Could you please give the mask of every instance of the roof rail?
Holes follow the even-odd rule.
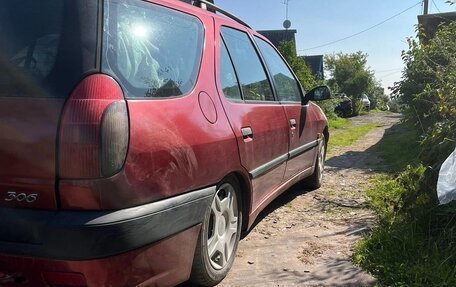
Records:
[[[192,2],[196,5],[204,9],[206,9],[208,8],[215,11],[220,13],[226,16],[243,25],[251,29],[251,27],[245,22],[239,18],[232,14],[224,10],[213,3],[210,2],[206,0],[196,0]]]

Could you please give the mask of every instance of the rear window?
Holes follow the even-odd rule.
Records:
[[[135,0],[128,1],[108,0],[105,3],[105,16],[103,59],[102,65],[104,72],[112,75],[120,81],[128,98],[161,98],[181,96],[191,91],[195,84],[200,66],[204,31],[201,21],[193,16],[143,1]]]
[[[0,97],[67,97],[72,88],[83,75],[95,69],[96,63],[96,54],[97,1],[85,0],[64,0],[60,1],[50,0],[1,0],[0,5]]]

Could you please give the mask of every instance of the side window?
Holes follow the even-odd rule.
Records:
[[[280,101],[286,101],[301,102],[301,92],[298,83],[287,65],[274,48],[270,44],[259,38],[255,37],[255,39],[260,50],[272,75],[276,90],[277,96]]]
[[[103,71],[113,74],[118,78],[126,91],[127,97],[152,97],[157,98],[181,96],[191,91],[196,81],[200,65],[202,51],[204,30],[201,22],[196,17],[140,0],[107,0],[105,4],[105,14],[103,64]]]
[[[243,94],[245,100],[262,101],[274,101],[274,99],[271,87],[265,71],[256,51],[249,37],[246,33],[233,29],[225,27],[222,27],[221,31],[227,47],[233,61],[235,69],[239,78]]]
[[[221,45],[220,58],[220,78],[224,95],[229,99],[238,100],[242,100],[241,95],[239,84],[237,79],[236,74],[229,55],[226,46],[222,40]]]

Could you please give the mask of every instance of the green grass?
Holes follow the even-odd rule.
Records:
[[[379,125],[375,123],[370,123],[364,125],[356,126],[352,126],[344,129],[333,136],[331,136],[328,145],[328,149],[336,147],[340,147],[349,146],[375,128]]]
[[[383,227],[376,229],[356,247],[354,258],[355,263],[359,263],[366,269],[379,279],[383,286],[456,286],[456,263],[455,256],[456,248],[450,245],[454,242],[440,236],[428,237],[426,228],[420,225],[421,222],[414,222],[397,227],[388,229]]]
[[[435,183],[432,179],[433,171],[418,162],[420,150],[418,142],[418,134],[413,126],[406,123],[401,123],[388,130],[378,147],[386,163],[391,166],[390,173],[375,175],[372,186],[366,193],[371,207],[377,214],[378,222],[373,231],[356,246],[353,258],[355,262],[374,275],[380,282],[382,286],[456,286],[456,203],[446,206],[436,206]]]
[[[330,130],[335,129],[340,129],[348,127],[351,123],[348,119],[344,118],[342,118],[338,117],[334,119],[330,119],[328,120],[329,128]]]
[[[404,169],[407,165],[417,163],[420,150],[419,139],[419,135],[415,127],[408,123],[400,123],[387,130],[385,136],[380,143],[378,147],[387,164],[396,172]]]

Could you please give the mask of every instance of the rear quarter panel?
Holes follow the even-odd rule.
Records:
[[[185,96],[176,98],[148,100],[127,100],[130,119],[130,138],[129,149],[124,168],[120,173],[108,179],[90,180],[66,180],[60,182],[62,206],[67,209],[116,209],[138,205],[181,194],[198,188],[214,185],[231,172],[242,171],[235,137],[223,110],[217,91],[215,83],[214,56],[214,22],[210,14],[203,12],[198,8],[176,1],[157,1],[158,4],[171,7],[197,16],[204,25],[205,34],[202,59],[198,79],[193,90]]]

